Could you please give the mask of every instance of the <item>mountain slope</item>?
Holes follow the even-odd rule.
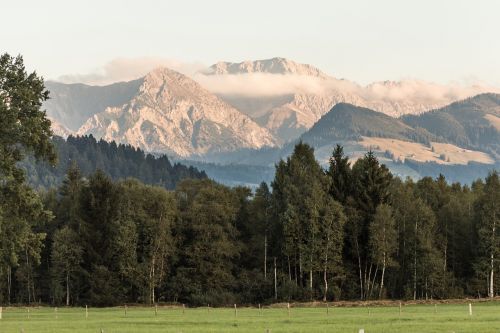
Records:
[[[403,121],[410,126],[423,128],[437,136],[442,141],[473,149],[481,150],[495,155],[496,159],[500,160],[500,129],[498,125],[500,124],[500,95],[496,94],[483,94],[458,102],[453,103],[443,108],[417,116],[408,115],[401,118]]]
[[[414,141],[422,143],[429,143],[433,137],[430,133],[412,128],[400,120],[366,108],[360,107],[345,103],[340,103],[336,105],[302,136],[301,139],[314,145],[319,146],[341,140],[358,140],[362,137],[380,137]]]
[[[87,120],[77,132],[82,135],[89,134],[107,140],[130,144],[148,151],[166,153],[184,157],[195,155],[201,155],[213,152],[221,152],[232,151],[243,148],[257,148],[276,145],[272,135],[249,118],[202,87],[197,83],[184,75],[166,68],[159,68],[149,73],[144,79],[137,94],[129,101],[121,107],[111,107]]]
[[[297,138],[308,129],[335,105],[343,102],[365,107],[395,117],[407,114],[418,114],[447,105],[452,102],[487,91],[492,88],[477,86],[465,87],[457,85],[441,85],[417,80],[391,81],[375,82],[366,86],[362,86],[350,81],[329,76],[313,66],[297,63],[284,58],[273,58],[265,60],[247,61],[238,63],[220,62],[211,66],[207,72],[211,79],[206,82],[206,86],[232,105],[249,116],[268,129],[283,143]],[[214,80],[214,76],[220,77],[219,81]]]
[[[28,181],[33,187],[46,189],[59,186],[65,178],[68,169],[73,163],[77,164],[83,176],[87,177],[98,169],[103,171],[115,180],[124,179],[132,177],[138,179],[144,183],[164,187],[168,189],[174,189],[177,183],[183,179],[188,178],[202,179],[207,177],[204,171],[178,163],[171,163],[167,156],[155,156],[148,154],[141,150],[127,145],[118,145],[114,142],[109,143],[102,140],[97,141],[94,137],[75,137],[71,136],[66,139],[55,136],[52,140],[58,156],[58,164],[54,167],[43,161],[37,161],[32,156],[23,161],[21,165],[27,172]]]
[[[83,84],[67,84],[50,81],[46,82],[46,86],[50,93],[50,99],[44,103],[48,116],[52,118],[70,130],[75,131],[90,117],[102,111],[106,108],[120,106],[124,104],[137,94],[139,88],[142,83],[141,79],[128,82],[120,82],[105,86],[91,86]]]

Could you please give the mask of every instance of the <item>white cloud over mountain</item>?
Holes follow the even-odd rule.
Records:
[[[90,85],[108,85],[116,82],[129,81],[143,77],[152,70],[159,67],[167,67],[186,75],[190,76],[207,67],[203,64],[194,62],[190,63],[167,58],[157,57],[139,57],[137,58],[116,58],[110,61],[103,66],[89,73],[77,74],[72,74],[61,76],[56,80],[65,83],[82,83]]]

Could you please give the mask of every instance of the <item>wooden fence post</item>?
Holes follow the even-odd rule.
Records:
[[[473,304],[469,303],[469,316],[472,316],[472,305]]]
[[[85,309],[85,314],[87,320],[88,318],[88,307],[86,304]]]
[[[235,318],[237,315],[237,306],[238,305],[234,304],[234,310]]]
[[[0,319],[2,319],[2,315],[3,309],[0,305]]]

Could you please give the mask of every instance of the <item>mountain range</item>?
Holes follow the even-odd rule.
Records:
[[[500,160],[500,99],[491,88],[479,86],[446,86],[411,80],[397,82],[385,81],[362,86],[348,80],[335,78],[310,65],[301,64],[282,58],[274,58],[266,60],[238,62],[219,62],[189,77],[167,68],[158,68],[135,80],[103,86],[46,82],[52,98],[43,105],[52,121],[55,134],[63,136],[91,134],[95,137],[135,146],[149,152],[160,154],[166,153],[174,158],[189,161],[270,167],[281,157],[287,156],[295,141],[300,140],[308,142],[316,148],[318,158],[325,163],[335,143],[343,143],[353,160],[369,149],[376,151],[387,164],[404,176],[421,177],[427,172],[423,165],[440,169],[471,165],[489,168]]]

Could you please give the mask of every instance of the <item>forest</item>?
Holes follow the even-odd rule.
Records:
[[[276,165],[276,176],[269,189],[265,182],[253,193],[246,187],[227,187],[206,179],[181,181],[173,192],[157,186],[146,185],[135,179],[114,181],[101,170],[84,179],[76,163],[71,165],[61,187],[41,193],[41,215],[26,221],[24,234],[2,228],[2,250],[13,249],[11,262],[2,259],[1,303],[41,303],[76,305],[89,304],[101,306],[128,303],[182,302],[194,305],[246,303],[262,303],[287,300],[400,299],[418,299],[492,296],[498,294],[500,237],[497,226],[500,215],[500,182],[497,172],[468,186],[447,183],[444,178],[424,178],[416,182],[396,178],[369,152],[351,166],[339,145],[333,153],[328,170],[323,170],[314,158],[313,148],[299,142],[290,158]]]
[[[30,188],[20,163],[29,155],[57,166],[57,152],[51,139],[50,122],[40,107],[49,96],[40,77],[25,72],[21,57],[2,55],[0,59],[0,236],[0,304],[37,304],[106,306],[127,303],[181,302],[190,305],[262,304],[283,301],[399,299],[438,299],[468,297],[493,297],[499,293],[500,274],[500,178],[495,171],[469,185],[447,182],[444,177],[401,180],[392,174],[371,152],[351,163],[339,145],[332,152],[328,169],[324,170],[315,158],[313,148],[302,142],[297,143],[291,156],[276,164],[275,176],[269,187],[265,182],[253,192],[247,187],[228,187],[207,179],[182,179],[169,191],[168,186],[148,185],[136,179],[112,177],[102,170],[84,176],[76,160],[69,164],[62,184],[43,191]]]
[[[178,163],[172,164],[166,155],[157,156],[146,153],[140,149],[131,146],[103,140],[97,140],[91,135],[88,136],[70,136],[66,139],[55,136],[50,139],[59,160],[55,166],[45,161],[37,161],[33,156],[29,156],[20,164],[26,172],[28,184],[36,189],[45,190],[59,186],[64,179],[68,169],[73,162],[78,165],[83,176],[86,177],[99,168],[114,180],[132,177],[137,179],[146,184],[155,185],[170,189],[174,189],[176,185],[181,179],[188,178],[202,179],[207,177],[204,171],[200,171],[195,168],[186,166]]]

